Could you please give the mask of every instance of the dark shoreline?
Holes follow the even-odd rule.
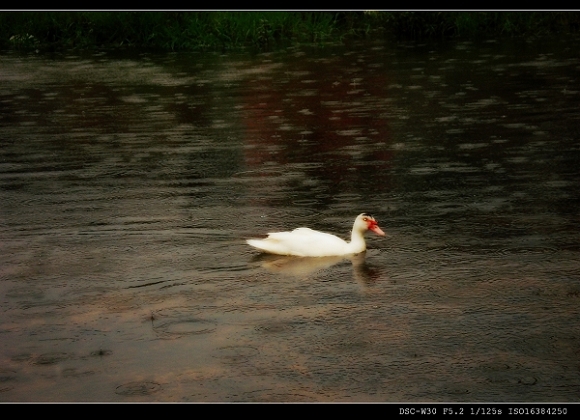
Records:
[[[265,51],[298,44],[311,44],[320,45],[379,36],[395,40],[422,39],[476,39],[484,37],[511,37],[564,36],[580,32],[580,12],[572,11],[513,11],[509,12],[495,11],[346,11],[163,11],[146,12],[140,11],[54,11],[14,12],[0,12],[0,48],[14,50],[50,50],[124,48],[146,48],[170,51],[224,51],[250,48]]]

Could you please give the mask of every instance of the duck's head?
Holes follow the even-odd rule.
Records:
[[[385,236],[385,234],[382,230],[378,225],[378,223],[374,217],[368,213],[361,213],[355,220],[354,228],[364,232],[367,230],[369,230],[380,236]]]

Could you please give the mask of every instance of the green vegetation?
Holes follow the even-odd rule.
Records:
[[[183,12],[0,12],[0,48],[25,49],[86,49],[120,47],[152,48],[166,50],[224,50],[245,48],[270,49],[289,44],[339,42],[349,39],[371,36],[393,36],[400,39],[423,38],[495,36],[539,36],[572,33],[580,31],[580,12],[391,12],[381,11],[335,12],[323,11],[315,12],[257,11],[239,12],[229,11]]]
[[[566,33],[576,33],[580,28],[580,13],[576,12],[396,12],[382,13],[375,13],[374,17],[389,31],[395,36],[409,38],[458,37],[499,36],[543,36]]]

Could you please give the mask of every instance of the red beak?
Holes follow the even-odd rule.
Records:
[[[376,222],[373,222],[369,223],[369,230],[373,231],[376,234],[380,236],[384,236],[386,235],[381,229]]]

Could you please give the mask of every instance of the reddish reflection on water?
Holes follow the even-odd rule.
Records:
[[[388,125],[389,118],[383,104],[387,100],[388,73],[371,69],[361,77],[361,63],[352,61],[352,57],[336,55],[326,58],[303,61],[291,55],[282,66],[272,68],[264,75],[247,81],[244,85],[243,96],[243,123],[246,127],[244,140],[245,148],[245,162],[249,169],[258,171],[272,163],[291,168],[295,165],[313,162],[304,172],[308,178],[324,185],[324,200],[318,200],[321,205],[331,205],[333,196],[338,193],[369,194],[390,190],[389,169],[393,151],[386,147],[391,141]],[[299,190],[304,200],[308,198],[308,188]]]
[[[577,109],[579,105],[577,39],[564,41],[403,44],[373,43],[319,48],[296,48],[270,54],[100,54],[50,56],[5,54],[0,62],[0,316],[0,401],[529,401],[578,401],[580,339],[579,186]],[[368,236],[368,253],[352,258],[309,260],[258,255],[243,240],[271,231],[307,226],[347,237],[355,215],[371,211],[390,237]]]

